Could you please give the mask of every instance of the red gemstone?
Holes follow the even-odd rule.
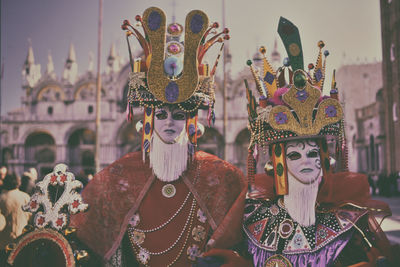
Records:
[[[80,203],[79,204],[79,200],[75,200],[72,204],[73,208],[77,208],[78,207]]]
[[[60,176],[60,180],[61,182],[65,182],[67,180],[67,176],[64,174]]]
[[[57,180],[57,176],[56,175],[52,175],[50,181],[52,182],[50,183],[55,183]]]
[[[63,218],[58,218],[56,222],[57,226],[62,226],[64,222]]]
[[[34,209],[37,207],[37,203],[35,199],[34,201],[31,202],[30,205],[31,208]]]
[[[39,225],[43,225],[45,221],[45,219],[42,215],[41,218],[40,216],[37,222]]]

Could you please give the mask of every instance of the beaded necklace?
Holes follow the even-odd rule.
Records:
[[[187,228],[187,233],[182,247],[173,261],[166,266],[172,266],[180,257],[187,243],[188,238],[191,231],[194,215],[194,211],[196,207],[196,200],[194,196],[193,197],[191,208],[190,210],[184,226],[182,230],[175,241],[167,248],[161,251],[156,252],[152,252],[141,246],[144,241],[145,237],[145,233],[155,232],[163,228],[171,222],[180,212],[183,208],[190,197],[192,193],[189,191],[184,201],[180,206],[176,212],[165,222],[158,226],[150,229],[138,229],[128,225],[128,236],[133,250],[137,258],[140,263],[146,266],[150,260],[150,255],[158,256],[166,253],[176,246],[176,245],[182,237]],[[201,163],[200,161],[197,165],[196,174],[193,184],[196,184],[197,180],[198,180]],[[140,250],[136,249],[136,245]]]

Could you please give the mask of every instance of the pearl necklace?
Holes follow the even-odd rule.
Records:
[[[141,249],[139,250],[143,250],[146,252],[150,255],[160,255],[164,254],[174,248],[181,238],[193,216],[195,207],[196,205],[196,201],[194,197],[193,199],[190,211],[183,228],[176,240],[174,241],[172,245],[171,245],[167,248],[161,251],[157,252],[152,252],[142,247],[139,243],[135,241],[133,237],[133,233],[132,229],[127,230],[129,231],[130,240],[136,245]]]
[[[158,252],[151,252],[144,248],[140,244],[144,243],[144,233],[154,232],[161,229],[167,225],[178,215],[185,205],[191,194],[190,190],[184,201],[178,209],[174,214],[174,215],[161,225],[151,229],[137,229],[131,226],[128,226],[128,236],[132,247],[139,261],[146,266],[150,259],[150,255],[161,255],[166,253],[172,249],[178,243],[186,229],[189,223],[190,224],[185,239],[184,243],[182,247],[178,253],[176,257],[171,263],[167,265],[168,267],[173,265],[180,257],[186,245],[189,236],[193,221],[194,216],[194,212],[196,205],[196,200],[194,196],[189,214],[182,231],[172,245],[171,245],[166,249],[162,251]],[[136,242],[134,236],[134,231],[142,233],[142,240]],[[197,164],[196,176],[194,180],[193,185],[197,183],[201,162]],[[135,245],[141,250],[138,252]]]
[[[146,233],[153,232],[161,229],[167,225],[178,215],[185,205],[191,194],[190,190],[186,197],[184,201],[178,209],[167,221],[160,225],[151,229],[140,229],[132,227],[130,228],[133,230],[138,231],[136,232]]]

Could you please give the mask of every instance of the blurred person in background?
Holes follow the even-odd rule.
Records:
[[[35,187],[35,184],[37,180],[38,176],[37,172],[35,168],[30,168],[29,171],[24,172],[21,178],[21,183],[20,188],[19,186],[20,191],[24,192],[31,196],[33,195]]]
[[[11,242],[21,234],[23,229],[27,224],[30,217],[30,213],[22,211],[22,206],[28,203],[30,198],[28,194],[19,190],[20,183],[21,183],[20,179],[17,175],[13,174],[7,174],[4,179],[4,184],[3,191],[0,195],[0,212],[5,218],[5,225],[4,229],[0,233],[0,249],[3,250],[7,244]]]
[[[1,193],[3,186],[3,181],[7,173],[7,167],[5,166],[1,166],[0,169],[0,193]]]

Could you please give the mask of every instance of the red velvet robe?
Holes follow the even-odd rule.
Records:
[[[149,229],[165,222],[177,209],[181,205],[189,190],[192,192],[192,196],[177,217],[161,231],[149,233],[147,241],[142,245],[152,251],[160,251],[168,247],[176,240],[184,225],[194,196],[197,203],[195,213],[200,207],[207,217],[206,229],[213,231],[211,238],[215,240],[216,247],[227,248],[240,241],[241,237],[240,230],[246,190],[243,175],[237,168],[215,156],[202,152],[197,152],[194,160],[176,183],[177,193],[173,198],[167,199],[161,195],[161,189],[164,183],[156,180],[149,167],[148,160],[144,164],[140,152],[135,152],[126,155],[98,173],[86,187],[82,194],[84,201],[89,204],[88,212],[71,216],[71,225],[77,228],[77,237],[97,254],[108,260],[118,248],[127,229],[129,219],[138,211],[141,217],[140,229]],[[182,245],[186,232],[174,249],[162,256],[151,256],[151,264],[155,266],[159,263],[168,264],[175,258]],[[181,266],[187,266],[188,261],[186,251],[191,242],[190,237],[182,254]],[[208,239],[198,243],[203,252]],[[194,220],[198,220],[194,214]]]

